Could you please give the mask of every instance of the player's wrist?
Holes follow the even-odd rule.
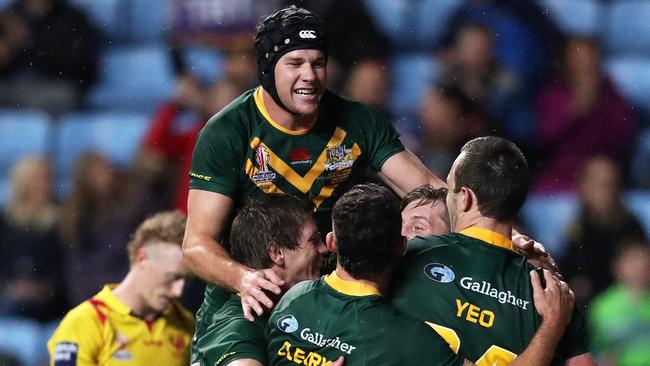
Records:
[[[540,330],[543,334],[551,339],[559,341],[560,337],[563,335],[566,325],[561,316],[548,315],[542,318],[542,323],[540,326]]]

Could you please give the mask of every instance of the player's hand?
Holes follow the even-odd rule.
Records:
[[[546,286],[543,288],[541,279],[536,270],[530,272],[533,291],[533,297],[535,308],[542,318],[544,323],[549,323],[557,327],[561,334],[570,321],[575,303],[575,296],[573,292],[566,283],[555,276],[547,270],[543,270]]]
[[[345,358],[343,356],[339,356],[336,361],[333,362],[329,365],[334,366],[343,366],[345,362]]]
[[[524,256],[530,264],[536,267],[540,267],[548,270],[552,272],[552,274],[561,278],[563,278],[555,261],[546,250],[542,244],[522,234],[517,234],[512,237],[513,243],[518,252]]]
[[[273,301],[268,297],[264,290],[271,292],[277,295],[281,295],[281,287],[285,282],[271,269],[260,269],[262,270],[248,271],[242,276],[241,283],[238,290],[240,291],[243,312],[246,319],[253,321],[255,317],[254,313],[261,317],[265,311],[264,307],[268,310],[272,309],[274,305]]]

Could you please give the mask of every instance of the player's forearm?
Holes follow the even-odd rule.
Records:
[[[542,324],[529,344],[525,351],[509,364],[511,366],[543,366],[550,365],[557,345],[563,333],[564,329],[549,321],[543,321]]]
[[[203,236],[197,236],[193,238],[187,238],[183,248],[184,260],[193,273],[204,280],[217,286],[233,290],[238,291],[243,275],[251,269],[235,261],[230,256],[220,243],[209,237]]]

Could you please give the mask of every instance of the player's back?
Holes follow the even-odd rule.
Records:
[[[508,363],[524,350],[541,324],[541,318],[535,310],[529,271],[534,268],[528,264],[525,259],[514,251],[510,240],[493,232],[479,230],[469,236],[457,233],[437,237],[417,238],[409,242],[409,249],[399,270],[400,277],[395,283],[392,304],[402,313],[426,321],[444,337],[454,350],[480,365],[502,365]],[[566,332],[573,335],[576,344],[584,343],[584,322],[577,315]],[[561,341],[561,346],[567,348],[556,351],[560,359],[586,352],[586,350],[568,341]],[[583,328],[580,332],[578,326]]]
[[[374,288],[342,280],[334,273],[318,280],[305,282],[297,285],[284,296],[270,317],[267,330],[269,365],[289,365],[294,364],[325,365],[341,356],[345,356],[345,366],[372,365],[390,366],[415,364],[446,365],[461,365],[460,359],[450,351],[446,343],[422,322],[399,315],[387,304]]]

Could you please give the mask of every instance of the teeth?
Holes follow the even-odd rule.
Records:
[[[296,88],[295,93],[303,95],[310,95],[315,94],[315,90],[313,89],[297,89]]]

